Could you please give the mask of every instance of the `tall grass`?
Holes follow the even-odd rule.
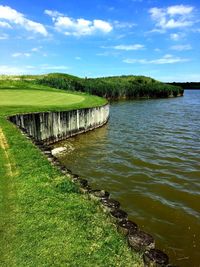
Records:
[[[118,76],[114,77],[92,78],[87,78],[83,79],[73,76],[62,74],[51,74],[36,80],[37,83],[42,84],[61,89],[68,90],[72,90],[84,92],[114,100],[121,99],[147,98],[160,98],[165,97],[183,95],[183,90],[181,87],[162,83],[151,78],[142,76]]]

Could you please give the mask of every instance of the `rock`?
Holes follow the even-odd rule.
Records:
[[[65,171],[67,172],[67,168],[65,166],[61,166],[60,169],[60,170]]]
[[[145,251],[143,257],[144,263],[146,267],[159,267],[170,266],[168,265],[169,261],[169,258],[165,253],[160,250],[156,249],[150,249],[149,251]]]
[[[56,159],[53,160],[53,165],[57,166],[58,167],[62,166],[61,165],[61,163]]]
[[[37,146],[42,145],[44,144],[40,141],[34,140],[35,145],[39,145]]]
[[[80,186],[80,187],[85,188],[88,186],[88,181],[85,179],[79,179],[78,182]]]
[[[129,220],[123,220],[125,221],[120,221],[118,224],[118,231],[125,235],[125,236],[129,234],[131,231],[132,233],[137,231],[138,227],[137,224]]]
[[[49,162],[53,163],[54,159],[51,157],[49,157],[47,158]]]
[[[113,199],[103,198],[102,200],[101,198],[101,203],[103,204],[105,211],[111,211],[119,208],[120,207],[120,203],[117,201]]]
[[[146,250],[154,249],[155,247],[155,242],[153,237],[149,234],[142,231],[139,231],[135,232],[130,232],[128,236],[128,242],[132,249],[133,248],[135,251],[142,252]]]
[[[91,187],[89,185],[85,187],[80,187],[80,192],[84,194],[86,194],[90,192],[91,191]]]
[[[72,174],[72,171],[70,169],[66,168],[67,172],[70,174]]]
[[[99,190],[95,189],[97,190],[91,190],[90,193],[90,197],[96,199],[108,199],[110,194],[108,194],[110,193],[104,190]]]
[[[51,156],[52,155],[50,151],[46,150],[42,152],[44,153],[44,154],[48,156]]]
[[[55,160],[54,156],[50,153],[50,154],[47,155],[47,157]]]
[[[57,155],[63,153],[67,151],[67,148],[65,147],[60,147],[56,148],[53,148],[55,149],[51,150],[52,155]]]
[[[71,178],[73,182],[78,182],[81,178],[80,179],[79,175],[75,174],[71,174]]]
[[[111,211],[111,216],[115,219],[119,221],[126,220],[127,220],[128,215],[125,211],[118,209],[114,209],[116,210]]]

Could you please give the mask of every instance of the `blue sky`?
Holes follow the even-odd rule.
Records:
[[[91,1],[85,0],[68,1],[60,0],[33,1],[21,0],[0,0],[0,74],[36,74],[54,72],[63,72],[85,77],[92,77],[129,74],[149,76],[162,81],[200,81],[200,2],[196,0],[182,1],[130,0],[95,0]]]

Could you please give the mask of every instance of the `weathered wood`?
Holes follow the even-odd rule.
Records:
[[[109,115],[109,105],[108,104],[98,107],[90,108],[86,108],[77,110],[54,112],[44,112],[28,114],[20,114],[8,117],[11,121],[21,128],[21,130],[27,133],[27,136],[31,137],[37,145],[41,146],[42,150],[42,142],[48,144],[61,140],[65,139],[71,136],[85,132],[94,129],[103,125],[108,121]]]

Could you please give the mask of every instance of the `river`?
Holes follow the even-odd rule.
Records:
[[[120,201],[122,208],[128,212],[130,218],[134,221],[144,230],[152,234],[155,238],[157,246],[168,254],[173,263],[183,267],[200,267],[200,261],[200,90],[185,90],[184,97],[171,98],[167,99],[137,100],[112,103],[110,109],[110,120],[106,126],[91,132],[71,138],[63,142],[56,143],[54,147],[67,146],[67,152],[59,157],[60,161],[75,173],[88,180],[94,189],[105,189],[112,193],[112,197]]]

